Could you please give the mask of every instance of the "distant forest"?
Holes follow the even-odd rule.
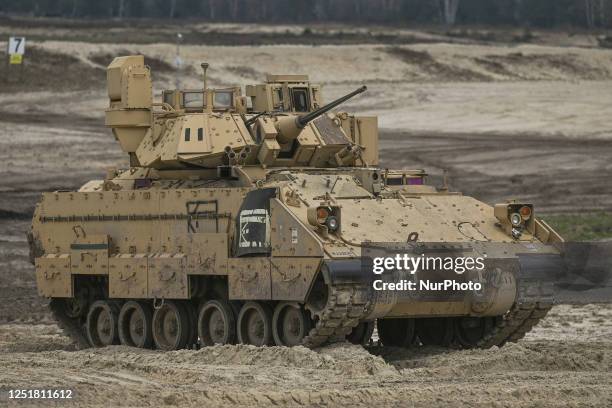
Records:
[[[412,23],[453,25],[457,24],[512,25],[527,27],[541,27],[574,26],[592,28],[612,28],[612,0],[104,0],[100,1],[86,0],[0,0],[0,13],[36,16],[51,16],[75,18],[112,18],[116,19],[131,18],[196,18],[208,21],[231,22],[307,23],[322,22],[362,22],[384,24],[407,24]]]

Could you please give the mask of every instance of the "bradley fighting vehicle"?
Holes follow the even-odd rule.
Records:
[[[316,346],[345,339],[362,344],[370,339],[375,322],[381,343],[392,346],[427,344],[485,348],[521,338],[553,305],[549,287],[524,272],[553,265],[549,259],[559,256],[553,244],[563,241],[550,227],[534,216],[532,204],[512,202],[492,207],[467,196],[424,184],[424,171],[393,171],[379,168],[377,119],[331,110],[367,88],[363,87],[324,105],[320,88],[301,75],[269,75],[266,83],[246,87],[246,97],[239,88],[208,89],[204,64],[204,89],[163,91],[160,103],[153,100],[151,76],[143,56],[116,57],[106,70],[109,102],[105,121],[131,162],[127,170],[110,170],[104,179],[90,181],[77,190],[44,193],[34,215],[29,240],[40,295],[50,298],[50,307],[64,330],[82,345],[102,346],[119,343],[165,350],[230,343]],[[359,259],[370,242],[405,243],[433,243],[440,250],[482,254],[484,243],[497,243],[501,249],[487,250],[491,267],[470,278],[488,282],[480,292],[467,291],[444,299],[416,297],[405,291],[374,291],[371,274]]]

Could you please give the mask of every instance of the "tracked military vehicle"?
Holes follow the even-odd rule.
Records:
[[[130,161],[129,169],[109,171],[104,179],[89,181],[77,191],[45,192],[35,210],[29,241],[40,295],[50,298],[50,306],[61,327],[82,346],[104,346],[117,343],[166,350],[231,343],[315,347],[334,341],[368,342],[376,321],[379,339],[386,346],[429,344],[470,347],[489,347],[520,339],[552,306],[550,287],[523,273],[534,268],[551,268],[561,237],[534,215],[532,204],[513,202],[490,206],[472,198],[428,185],[423,170],[391,170],[379,168],[377,119],[331,110],[366,90],[365,86],[324,105],[320,88],[303,75],[269,75],[265,83],[248,86],[244,96],[240,87],[217,89],[207,87],[205,63],[202,89],[162,91],[161,101],[154,102],[151,75],[143,56],[117,57],[107,68],[108,105],[105,122]],[[488,261],[494,266],[479,274],[490,285],[478,293],[470,291],[443,300],[375,290],[362,256],[369,242],[406,243],[433,243],[439,251],[450,248],[456,253],[482,252],[482,244],[497,243],[501,249],[488,250]]]

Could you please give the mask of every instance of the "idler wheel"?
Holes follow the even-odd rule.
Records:
[[[281,302],[275,308],[272,321],[273,335],[276,345],[290,347],[300,345],[309,332],[312,327],[312,321],[308,315],[299,304],[288,302]]]
[[[354,327],[349,335],[345,338],[350,342],[354,344],[367,345],[371,339],[374,329],[375,325],[375,321],[364,321],[359,323],[356,327]]]
[[[153,314],[149,305],[141,302],[129,301],[122,306],[119,316],[119,336],[121,344],[133,347],[144,348],[149,348],[153,345],[152,324],[152,318]]]
[[[238,334],[238,339],[240,343],[258,346],[270,345],[272,342],[272,313],[270,309],[267,305],[257,302],[251,302],[244,303],[242,307],[237,320]]]
[[[454,324],[452,318],[422,318],[417,320],[416,325],[418,337],[423,345],[449,346],[452,342],[454,337]]]
[[[197,324],[198,332],[202,346],[211,346],[215,344],[234,344],[236,340],[236,321],[234,313],[229,303],[223,300],[210,300],[203,305],[199,314]]]
[[[83,287],[76,293],[75,297],[63,299],[63,308],[67,317],[74,319],[76,319],[86,315],[88,311],[88,291],[87,287]]]
[[[173,301],[164,301],[162,305],[156,309],[153,315],[152,329],[154,342],[157,348],[163,350],[175,350],[184,348],[189,338],[190,332],[189,327],[189,312],[180,303]]]
[[[414,345],[416,340],[416,327],[414,319],[404,318],[389,318],[387,319],[377,319],[377,325],[378,335],[383,345],[394,347],[402,347],[406,348]]]
[[[317,278],[313,285],[308,299],[305,306],[305,309],[310,312],[311,317],[315,317],[322,313],[326,306],[328,302],[329,294],[329,288],[322,278]]]
[[[494,318],[490,317],[461,317],[455,319],[455,330],[456,338],[460,345],[467,347],[475,347],[479,341],[483,339],[485,335],[493,329]]]
[[[95,347],[102,347],[114,344],[118,344],[118,308],[116,304],[102,300],[98,300],[92,304],[87,315],[86,328],[86,334],[91,345]]]

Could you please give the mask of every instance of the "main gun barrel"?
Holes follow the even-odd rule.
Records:
[[[297,138],[301,131],[308,123],[346,101],[347,100],[367,90],[365,85],[356,90],[325,105],[309,113],[297,117],[293,116],[284,117],[278,120],[276,124],[276,127],[278,131],[277,139],[279,143],[283,144],[288,143]]]
[[[363,85],[363,86],[354,91],[331,102],[327,104],[322,107],[302,116],[298,117],[296,121],[299,128],[304,128],[306,124],[339,105],[351,98],[367,90],[367,86]]]

